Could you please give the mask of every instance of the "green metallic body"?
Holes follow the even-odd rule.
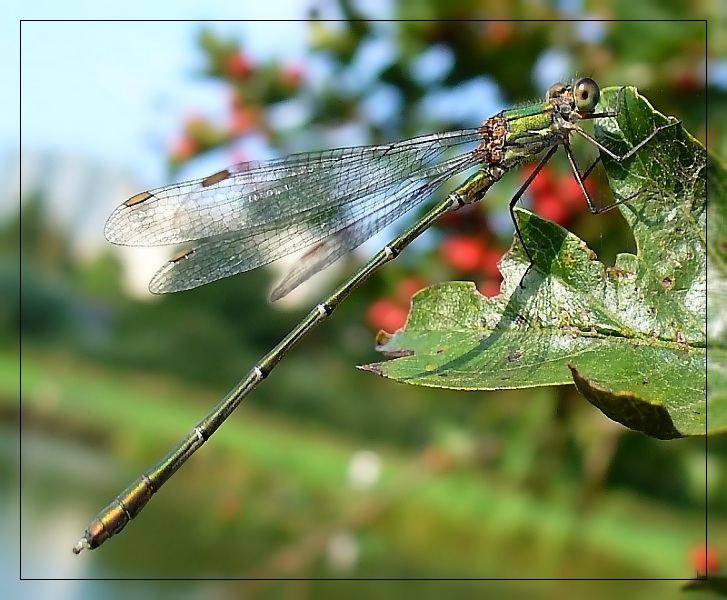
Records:
[[[507,132],[505,138],[505,157],[503,161],[507,168],[511,168],[517,165],[532,159],[544,150],[560,142],[560,137],[554,125],[554,105],[549,101],[525,105],[514,109],[503,111],[502,115],[505,119],[507,124]]]

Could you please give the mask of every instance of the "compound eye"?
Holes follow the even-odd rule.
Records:
[[[577,81],[573,89],[573,93],[576,107],[580,112],[592,112],[598,103],[600,98],[600,91],[599,87],[595,81],[589,78],[583,78]]]
[[[549,100],[555,97],[562,95],[566,90],[566,86],[562,83],[556,83],[549,87],[546,95],[546,99]]]

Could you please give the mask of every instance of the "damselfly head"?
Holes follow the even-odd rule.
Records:
[[[563,95],[566,91],[568,86],[562,83],[558,82],[550,86],[547,92],[546,97],[547,100],[551,100],[555,98]]]
[[[600,90],[598,84],[589,77],[579,79],[569,86],[562,83],[556,83],[549,88],[545,99],[552,101],[558,112],[564,116],[574,112],[582,116],[593,112],[600,98]]]

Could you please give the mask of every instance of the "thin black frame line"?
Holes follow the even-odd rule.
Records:
[[[192,23],[237,23],[256,22],[277,23],[296,22],[305,23],[328,22],[357,23],[381,23],[400,22],[423,23],[440,22],[463,23],[473,22],[486,23],[504,22],[509,23],[571,23],[594,22],[617,23],[655,23],[659,22],[670,23],[706,23],[708,19],[625,19],[605,18],[583,19],[478,19],[388,19],[372,18],[350,19],[328,18],[289,19],[148,19],[46,19],[19,19],[20,22],[33,23],[177,23],[181,22]]]
[[[19,334],[19,468],[18,472],[19,490],[19,539],[18,568],[19,580],[28,581],[217,581],[408,581],[623,581],[694,581],[694,578],[651,578],[647,577],[625,578],[498,578],[291,578],[171,578],[167,577],[153,578],[23,578],[22,573],[22,348],[22,227],[21,193],[18,199],[19,213],[19,298],[20,302],[18,330]],[[337,19],[123,19],[19,19],[19,174],[19,182],[22,171],[22,23],[91,23],[95,22],[110,23],[172,23],[185,22],[194,23],[217,22],[297,22],[301,23],[320,22],[499,22],[526,23],[555,22],[661,23],[684,23],[703,22],[705,29],[705,119],[709,124],[708,103],[708,19],[545,19],[541,20],[527,19],[473,19],[469,20],[455,19],[357,19],[353,20]],[[708,541],[708,471],[707,466],[708,436],[705,434],[705,548]],[[708,151],[708,125],[705,129],[705,147]],[[708,405],[705,420],[706,428],[708,421]],[[708,203],[708,191],[705,199]],[[707,374],[705,365],[705,382]]]
[[[22,471],[22,458],[23,454],[22,447],[23,414],[22,399],[23,392],[22,381],[22,324],[23,320],[22,283],[22,233],[23,229],[22,222],[22,106],[22,21],[18,23],[19,31],[19,70],[18,107],[19,111],[18,132],[18,181],[19,185],[18,192],[18,221],[19,225],[18,246],[18,283],[19,317],[18,324],[19,376],[18,400],[19,404],[18,425],[18,514],[19,518],[18,525],[18,576],[22,581],[22,510],[23,506],[22,499]]]
[[[705,452],[704,456],[705,490],[704,500],[705,518],[704,544],[705,554],[709,546],[709,510],[708,506],[709,490],[708,458],[709,454],[708,438],[709,423],[708,385],[708,360],[709,344],[705,342]],[[705,178],[708,178],[709,159],[709,140],[708,136],[709,126],[709,70],[708,27],[707,19],[704,24],[705,48],[705,59],[704,63],[705,79],[705,92],[704,96],[705,108]],[[706,233],[709,229],[709,186],[705,184],[705,240]],[[705,334],[707,330],[709,287],[708,272],[705,265],[706,278],[705,293]],[[706,577],[709,578],[709,570],[707,569]],[[707,258],[705,252],[705,263]]]
[[[513,581],[544,582],[563,581],[586,582],[594,581],[609,582],[651,581],[658,582],[690,582],[703,580],[705,578],[660,578],[618,577],[613,578],[581,577],[560,578],[556,577],[525,577],[521,578],[501,577],[451,577],[447,578],[425,577],[336,577],[314,578],[293,577],[265,578],[260,577],[252,578],[218,577],[214,578],[194,577],[179,578],[171,577],[135,577],[123,578],[99,577],[97,578],[41,578],[23,579],[27,581],[244,581],[269,581],[273,582],[282,581],[480,581],[484,582],[493,581]]]

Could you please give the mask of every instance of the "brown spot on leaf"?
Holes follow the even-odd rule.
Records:
[[[511,363],[519,361],[522,357],[523,353],[519,351],[514,351],[507,355],[507,361]]]
[[[376,374],[380,376],[385,376],[382,363],[372,363],[370,364],[357,366],[357,368],[364,371],[368,371]]]
[[[673,286],[673,279],[668,276],[663,278],[661,284],[664,289],[671,289]]]
[[[386,357],[389,358],[400,358],[413,355],[415,354],[413,350],[404,349],[396,350],[387,350],[386,346],[394,336],[394,335],[383,330],[380,330],[377,334],[375,340],[375,349]]]
[[[628,273],[624,270],[619,268],[613,267],[607,267],[606,272],[612,279],[619,280],[625,279]]]
[[[387,358],[401,358],[415,355],[415,352],[412,350],[403,349],[399,350],[386,350],[382,348],[377,348],[377,350]]]

